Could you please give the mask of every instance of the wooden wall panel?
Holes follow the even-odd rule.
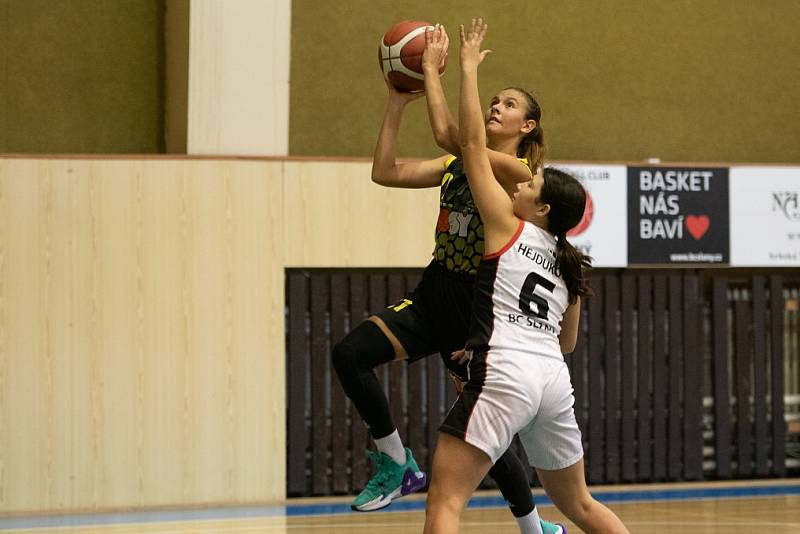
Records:
[[[412,190],[392,189],[373,184],[370,178],[371,164],[367,162],[336,162],[324,161],[302,162],[286,161],[285,165],[285,183],[283,205],[285,212],[284,238],[287,266],[318,267],[418,267],[426,265],[430,260],[433,247],[434,230],[438,211],[438,189]]]
[[[731,425],[731,368],[729,364],[729,325],[728,313],[729,309],[728,282],[727,277],[719,276],[714,278],[712,289],[712,341],[713,363],[711,368],[713,375],[714,417],[714,444],[716,472],[719,477],[726,478],[732,476]]]
[[[291,0],[239,0],[235,2],[220,2],[213,0],[192,0],[189,9],[187,116],[186,148],[188,154],[288,156],[289,85]]]
[[[637,356],[637,451],[639,460],[637,466],[637,480],[650,480],[652,471],[653,445],[653,435],[652,416],[653,406],[652,383],[654,379],[653,374],[653,332],[655,328],[651,306],[652,300],[652,277],[648,275],[640,275],[638,281],[638,295]]]
[[[780,475],[785,466],[768,463],[768,454],[788,455],[787,449],[768,449],[769,443],[783,442],[785,429],[768,425],[766,360],[757,348],[767,338],[765,275],[727,277],[695,270],[659,271],[597,269],[590,274],[593,295],[586,300],[577,350],[565,358],[574,386],[576,416],[583,433],[587,478],[595,483],[646,482],[668,479],[686,481],[732,476],[732,459],[738,472],[759,477]],[[422,470],[430,469],[438,425],[451,402],[452,388],[436,355],[407,366],[395,363],[375,368],[388,399],[393,419],[406,445],[411,447]],[[333,452],[339,444],[315,437],[326,433],[324,413],[313,413],[305,426],[305,436],[315,436],[310,456],[303,455],[299,468],[292,459],[297,445],[289,443],[290,481],[301,477],[300,490],[290,489],[292,497],[322,493],[330,475],[343,483],[334,493],[356,494],[373,471],[359,457],[364,447],[374,447],[364,432],[353,444],[349,454]],[[293,292],[295,278],[309,279],[313,294],[322,294],[328,277],[342,280],[331,286],[345,288],[349,283],[367,287],[370,308],[375,309],[383,302],[393,302],[423,269],[289,269],[289,290]],[[347,304],[299,296],[306,308],[290,305],[290,332],[310,314],[312,343],[332,344],[343,337],[341,329],[323,333],[314,328],[315,318],[338,315]],[[316,404],[326,407],[342,389],[323,363],[311,367],[310,374],[290,384],[290,399],[320,399]],[[363,429],[354,411],[335,424]],[[497,484],[488,476],[479,487],[492,490]],[[510,447],[525,461],[524,453],[516,440]],[[712,461],[704,462],[707,448],[717,449]],[[302,404],[288,406],[288,413],[302,411]],[[353,474],[351,485],[337,472]],[[732,385],[735,409],[731,412]]]
[[[2,296],[0,424],[4,430],[0,443],[1,512],[111,508],[215,502],[249,502],[281,498],[285,490],[285,467],[281,452],[274,461],[264,461],[264,451],[284,449],[283,273],[279,266],[281,236],[274,212],[263,208],[281,198],[280,166],[262,163],[147,160],[1,160],[0,165],[0,289]]]
[[[785,392],[784,377],[784,359],[786,355],[784,349],[784,317],[786,313],[783,293],[784,289],[784,278],[779,275],[772,275],[770,279],[770,344],[771,354],[770,369],[771,429],[773,437],[771,457],[774,471],[777,476],[785,476],[786,472],[785,437],[786,433],[784,397]]]

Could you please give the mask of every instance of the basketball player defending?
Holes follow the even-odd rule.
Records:
[[[512,200],[497,183],[487,154],[484,121],[478,95],[478,66],[490,51],[479,51],[488,27],[479,19],[474,19],[468,31],[461,28],[461,83],[459,140],[470,187],[484,223],[486,251],[478,271],[472,321],[466,349],[469,356],[469,380],[440,427],[426,509],[425,534],[457,534],[460,516],[472,493],[495,461],[506,451],[514,435],[518,434],[532,465],[536,467],[539,479],[556,506],[586,533],[627,534],[627,529],[613,512],[592,498],[585,484],[581,435],[575,419],[573,389],[563,354],[573,351],[577,338],[581,297],[588,294],[588,282],[585,272],[590,260],[567,241],[565,234],[581,220],[585,206],[585,191],[576,179],[564,172],[549,168],[519,187]]]

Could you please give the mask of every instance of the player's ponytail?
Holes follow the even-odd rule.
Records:
[[[556,265],[560,271],[562,277],[568,290],[570,303],[574,303],[578,296],[584,297],[589,295],[590,291],[587,272],[591,267],[591,258],[577,250],[566,238],[565,234],[557,235],[556,254]]]
[[[541,123],[541,109],[535,97],[529,92],[524,89],[517,87],[508,88],[524,95],[527,105],[526,120],[536,120],[536,127],[522,139],[517,149],[517,157],[522,158],[527,158],[529,167],[534,175],[543,167],[545,154],[546,150],[544,142],[544,135]]]
[[[580,183],[573,177],[567,173],[554,168],[545,168],[544,173],[544,183],[541,190],[540,197],[540,202],[551,205],[548,215],[548,230],[556,236],[556,265],[560,272],[569,293],[569,302],[574,303],[578,296],[586,296],[590,294],[588,278],[588,271],[591,267],[591,258],[578,250],[567,240],[566,235],[569,230],[579,223],[584,213],[586,198],[586,194]]]

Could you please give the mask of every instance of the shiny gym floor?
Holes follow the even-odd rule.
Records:
[[[41,533],[159,533],[168,534],[231,533],[304,534],[312,532],[334,534],[361,533],[406,534],[422,532],[424,517],[424,493],[399,500],[383,511],[368,513],[350,513],[347,498],[291,500],[280,506],[221,508],[201,508],[186,510],[167,510],[90,515],[84,514],[38,517],[0,517],[0,532]],[[624,521],[632,533],[642,534],[681,533],[704,534],[740,533],[757,534],[800,534],[800,479],[711,483],[609,486],[591,487],[596,498],[610,506]],[[518,533],[516,522],[504,506],[501,497],[495,492],[477,493],[461,520],[461,533]],[[565,523],[572,534],[580,532],[551,505],[538,488],[535,495],[542,518]]]

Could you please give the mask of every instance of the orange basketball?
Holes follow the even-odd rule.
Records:
[[[391,27],[384,35],[379,46],[379,60],[382,71],[387,80],[399,91],[408,92],[416,92],[424,89],[424,77],[421,62],[425,44],[425,29],[433,30],[434,26],[427,22],[412,20],[407,20],[398,23]],[[444,65],[440,69],[440,73],[444,71]]]

